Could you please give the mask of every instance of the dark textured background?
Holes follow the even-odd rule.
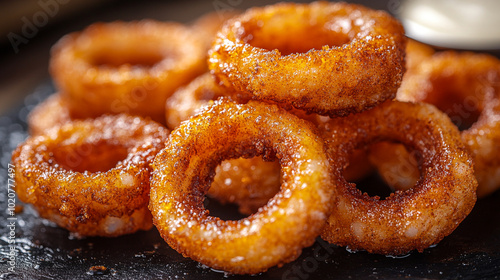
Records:
[[[47,70],[50,46],[63,35],[69,32],[82,29],[95,21],[128,20],[148,18],[188,22],[206,12],[214,11],[216,5],[221,3],[240,9],[272,1],[254,1],[223,0],[219,1],[110,1],[59,18],[55,18],[15,54],[7,41],[0,41],[0,104],[0,181],[3,187],[0,192],[0,279],[219,279],[229,276],[220,272],[214,271],[182,256],[168,247],[155,229],[117,238],[90,238],[79,240],[72,237],[67,231],[39,218],[29,205],[16,215],[16,247],[18,251],[15,273],[7,273],[8,263],[7,193],[7,167],[12,149],[26,137],[26,116],[31,109],[54,91]],[[400,258],[369,254],[364,252],[350,252],[346,249],[328,245],[320,240],[305,250],[297,260],[280,268],[272,268],[268,272],[255,276],[230,276],[236,279],[398,279],[489,279],[500,278],[500,191],[479,201],[471,214],[454,232],[435,247],[420,253],[415,252]],[[355,1],[379,9],[397,11],[398,1]],[[234,208],[221,206],[211,200],[207,205],[214,214],[230,218]],[[91,269],[101,265],[101,270]],[[13,33],[18,27],[12,27]]]

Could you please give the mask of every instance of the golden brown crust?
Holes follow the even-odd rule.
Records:
[[[298,257],[303,247],[311,245],[321,230],[329,213],[335,190],[323,142],[310,124],[276,106],[253,101],[242,105],[219,99],[214,104],[173,131],[165,147],[154,160],[150,207],[154,222],[160,233],[170,246],[182,254],[211,267],[238,274],[262,272],[275,265],[281,265]],[[259,155],[268,161],[277,158],[281,166],[283,181],[280,191],[256,213],[244,219],[233,221],[224,221],[210,215],[203,205],[203,196],[210,186],[216,166],[225,159],[254,157]]]
[[[81,236],[117,236],[151,228],[152,224],[151,216],[148,210],[150,165],[155,155],[164,145],[168,131],[160,125],[152,121],[124,115],[104,116],[94,120],[76,121],[51,129],[42,135],[30,137],[13,152],[12,159],[18,170],[16,174],[16,192],[22,201],[32,204],[41,217],[54,221],[60,226]]]
[[[327,123],[321,128],[327,141],[339,194],[335,199],[334,209],[321,236],[329,242],[348,247],[354,250],[365,250],[369,252],[393,255],[403,254],[415,249],[421,251],[430,246],[437,243],[452,232],[469,213],[475,204],[477,183],[474,177],[472,160],[461,141],[458,131],[445,114],[430,105],[388,101],[371,110]],[[347,162],[349,153],[356,148],[365,146],[377,141],[385,140],[396,141],[419,153],[422,159],[422,176],[414,187],[407,191],[394,193],[383,200],[363,194],[354,185],[349,183],[340,175]]]
[[[382,178],[392,190],[406,190],[414,186],[420,175],[417,161],[414,156],[409,153],[403,145],[389,142],[379,142],[370,146],[368,154],[365,159],[368,158],[367,162],[371,162],[370,166],[374,167]],[[432,47],[408,38],[406,49],[406,71],[403,78],[402,84],[399,90],[405,88],[405,83],[412,78],[409,77],[415,74],[421,63],[432,57],[435,51]]]
[[[500,142],[500,61],[494,57],[485,54],[461,53],[447,51],[436,54],[423,62],[419,66],[403,85],[398,94],[398,100],[426,102],[436,106],[448,115],[457,126],[464,129],[461,133],[462,138],[472,155],[475,167],[475,175],[478,181],[478,196],[483,197],[500,188],[500,145],[496,144]]]
[[[98,23],[91,25],[81,32],[76,32],[65,36],[53,47],[50,68],[52,76],[62,95],[68,100],[71,112],[78,118],[95,117],[105,114],[127,113],[150,117],[159,122],[164,122],[164,105],[167,98],[180,86],[188,82],[206,70],[206,53],[203,39],[189,28],[178,23],[165,23],[144,20],[136,22],[124,22]]]
[[[315,2],[310,4],[283,3],[261,8],[253,8],[227,22],[219,33],[210,52],[209,67],[224,86],[234,89],[234,93],[241,97],[264,101],[274,101],[288,108],[293,107],[318,114],[341,115],[362,111],[394,97],[403,77],[406,40],[401,24],[385,12],[372,10],[358,5],[341,3]]]

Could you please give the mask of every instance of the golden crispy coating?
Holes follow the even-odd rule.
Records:
[[[50,65],[50,71],[62,95],[67,98],[72,112],[78,118],[95,117],[105,114],[127,113],[148,116],[157,121],[164,122],[164,105],[168,97],[180,86],[188,82],[206,70],[206,52],[203,40],[198,34],[187,27],[176,23],[163,23],[149,20],[150,21],[101,23],[93,24],[81,32],[76,32],[65,36],[53,47]]]
[[[392,190],[406,190],[414,186],[420,175],[418,168],[418,164],[414,156],[409,154],[404,145],[387,142],[380,142],[372,145],[368,156],[369,160],[376,169],[382,178]],[[431,57],[435,52],[433,48],[427,45],[408,38],[406,49],[406,69],[400,89],[405,89],[405,84],[418,69],[420,64]]]
[[[28,125],[29,131],[31,135],[40,135],[52,127],[61,125],[72,120],[72,118],[67,102],[59,93],[55,93],[39,104],[32,110],[28,116]]]
[[[155,159],[153,166],[150,208],[154,222],[160,233],[170,246],[182,254],[211,267],[238,274],[262,272],[273,266],[292,261],[301,253],[302,248],[312,244],[324,225],[330,210],[335,191],[330,167],[323,142],[310,124],[276,106],[252,101],[247,104],[236,104],[227,100],[219,100],[200,114],[181,124],[170,136],[165,147]],[[224,160],[239,157],[248,158],[261,155],[266,160],[277,159],[281,166],[283,181],[280,191],[264,206],[251,216],[240,220],[227,221],[211,216],[203,206],[203,200],[214,176],[215,167]]]
[[[500,60],[486,54],[459,53],[447,51],[436,54],[431,58],[424,61],[405,82],[398,94],[398,99],[402,100],[426,102],[436,106],[448,115],[457,126],[462,129],[461,135],[474,160],[475,174],[478,181],[478,196],[483,197],[500,188],[500,130]]]
[[[343,115],[353,112],[359,112],[376,105],[383,101],[394,97],[403,77],[406,39],[403,28],[399,22],[383,11],[375,11],[361,6],[343,3],[315,2],[310,4],[283,3],[262,8],[253,8],[227,22],[217,36],[209,55],[209,67],[224,86],[234,89],[234,93],[242,97],[265,101],[274,101],[288,108],[293,107],[318,114]]]
[[[17,168],[16,177],[17,186],[16,191],[20,199],[33,205],[38,211],[40,216],[55,222],[60,226],[81,236],[117,236],[151,228],[152,224],[151,214],[148,210],[150,165],[156,154],[163,146],[168,134],[167,129],[152,121],[124,115],[105,116],[92,120],[70,122],[50,130],[43,135],[29,138],[14,151],[11,159]]]
[[[392,190],[406,190],[414,186],[420,176],[417,159],[407,151],[404,145],[387,142],[379,142],[370,146],[368,156],[369,160],[364,162],[371,162],[370,166],[375,167],[382,178]],[[408,38],[406,49],[406,69],[400,89],[405,87],[404,84],[409,80],[409,76],[413,75],[416,71],[421,63],[432,56],[435,52],[433,48],[427,45]]]
[[[472,209],[476,200],[476,181],[473,174],[472,160],[461,141],[459,132],[446,115],[430,105],[389,101],[371,110],[327,123],[321,129],[328,139],[327,144],[331,158],[331,163],[334,167],[334,176],[339,194],[335,199],[334,209],[322,234],[323,238],[329,242],[359,250],[367,250],[368,252],[394,255],[403,254],[415,249],[421,251],[438,242],[453,231]],[[347,164],[348,156],[354,149],[368,145],[379,140],[394,141],[404,144],[409,150],[418,152],[422,159],[421,169],[422,173],[421,178],[414,187],[406,191],[393,193],[383,200],[363,194],[353,184],[349,184],[340,174]]]

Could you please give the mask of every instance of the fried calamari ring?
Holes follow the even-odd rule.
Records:
[[[428,104],[417,104],[394,101],[384,103],[374,109],[327,123],[322,129],[328,140],[328,145],[339,195],[335,199],[334,209],[321,236],[327,241],[356,250],[365,250],[369,252],[393,255],[403,254],[415,249],[421,251],[438,242],[453,231],[472,209],[476,200],[476,181],[473,174],[472,160],[461,141],[459,132],[445,114]],[[347,164],[348,156],[354,149],[368,145],[379,140],[394,141],[402,143],[408,148],[419,153],[422,159],[421,169],[422,174],[416,185],[407,191],[394,193],[382,200],[378,197],[371,197],[360,192],[353,184],[349,184],[340,174]]]
[[[223,85],[234,90],[237,96],[264,101],[274,101],[288,108],[293,107],[318,114],[341,115],[362,111],[383,101],[394,97],[403,77],[406,39],[403,28],[398,21],[383,11],[376,11],[357,5],[342,3],[315,2],[310,4],[283,3],[261,8],[253,8],[227,22],[218,34],[210,52],[209,67]]]
[[[303,247],[311,245],[321,230],[329,214],[335,190],[323,141],[308,122],[304,121],[276,106],[252,101],[247,104],[236,104],[227,100],[218,100],[213,105],[172,132],[164,148],[155,159],[153,166],[150,208],[154,222],[160,233],[170,246],[182,254],[211,267],[238,274],[262,272],[273,266],[292,261],[299,256]],[[210,186],[216,166],[226,159],[259,156],[267,160],[277,158],[281,166],[283,181],[280,191],[264,206],[251,216],[237,221],[225,221],[213,216],[203,207],[204,195]]]
[[[29,131],[31,135],[40,135],[52,127],[59,126],[72,120],[73,118],[69,110],[67,102],[59,93],[55,93],[39,104],[32,110],[28,116],[28,125]]]
[[[73,33],[64,37],[53,47],[50,65],[50,71],[62,95],[67,97],[71,110],[75,116],[80,118],[95,117],[105,114],[127,113],[148,116],[157,121],[164,122],[164,105],[168,97],[180,86],[188,82],[206,70],[206,52],[202,37],[189,28],[177,23],[164,23],[148,20],[150,21],[101,23],[93,24],[81,32]]]
[[[500,143],[500,61],[494,57],[485,54],[461,53],[448,51],[436,54],[431,58],[424,61],[398,92],[398,99],[402,100],[426,102],[436,106],[448,115],[457,126],[462,129],[461,135],[474,160],[475,174],[478,181],[478,196],[483,197],[500,188],[500,146],[496,143]]]
[[[105,116],[92,120],[70,122],[59,127],[55,127],[43,135],[29,138],[14,151],[12,161],[16,166],[16,191],[20,199],[33,205],[41,217],[51,220],[60,226],[81,236],[116,236],[152,228],[151,214],[148,210],[150,165],[158,151],[163,147],[168,134],[167,130],[155,122],[137,117],[122,115],[115,116]]]

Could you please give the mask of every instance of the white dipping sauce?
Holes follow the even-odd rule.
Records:
[[[400,4],[402,5],[396,14],[401,20],[408,36],[422,42],[437,46],[461,49],[488,50],[496,50],[500,49],[500,1],[495,0],[407,0]]]

